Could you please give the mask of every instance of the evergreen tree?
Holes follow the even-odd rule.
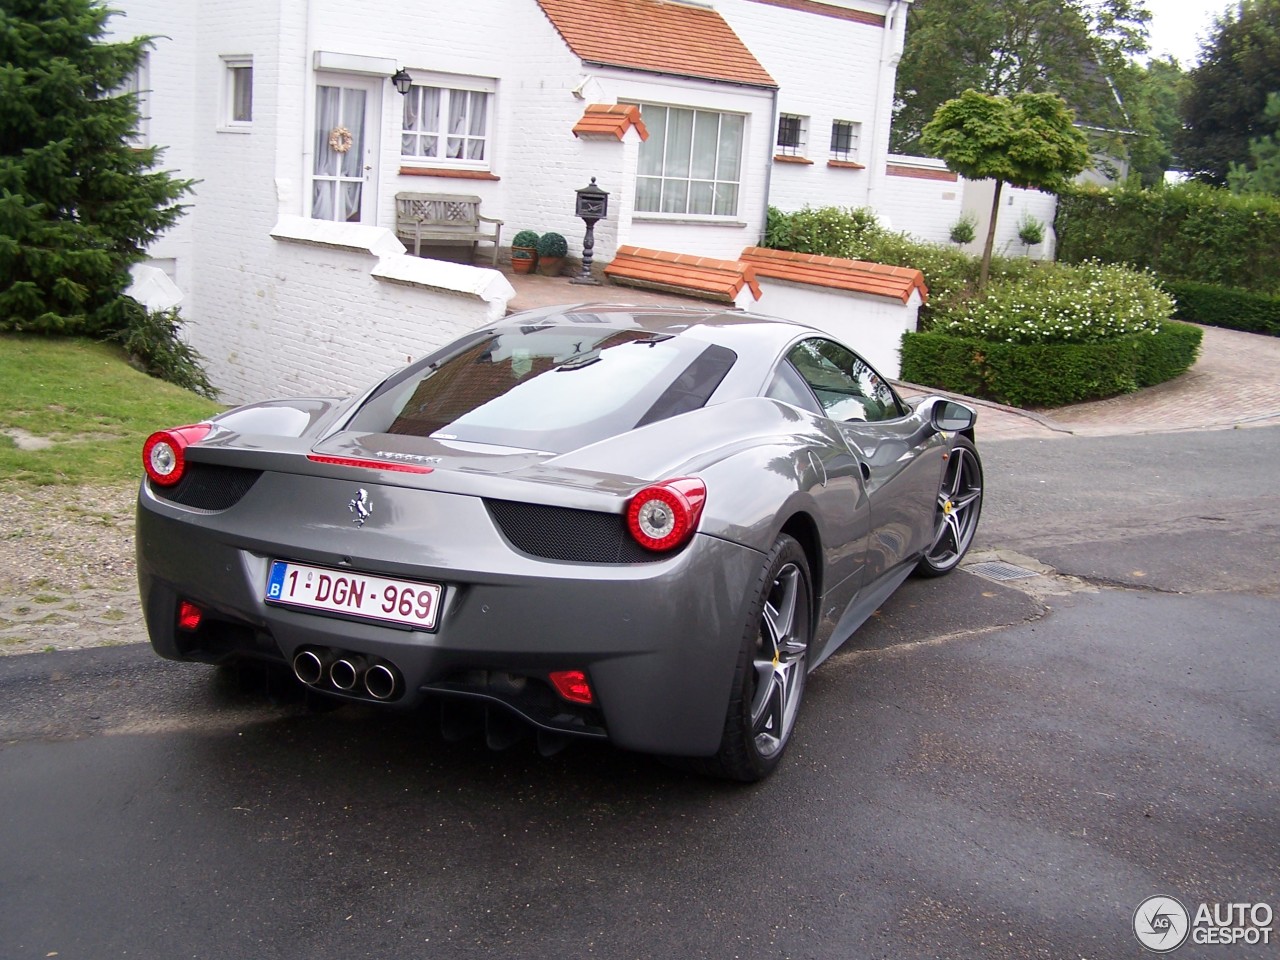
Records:
[[[138,148],[129,139],[139,123],[136,96],[119,92],[136,71],[151,41],[147,38],[111,43],[104,41],[105,25],[112,13],[97,0],[4,0],[0,5],[0,330],[99,335],[122,331],[138,305],[124,295],[130,265],[145,259],[145,247],[180,217],[183,207],[177,202],[192,185],[154,168],[161,154],[157,147]]]
[[[1250,143],[1277,132],[1277,121],[1266,116],[1268,95],[1280,91],[1280,0],[1243,0],[1215,20],[1213,30],[1203,46],[1199,63],[1189,76],[1190,89],[1182,107],[1184,125],[1177,145],[1182,167],[1200,181],[1224,186],[1232,164],[1250,164]]]
[[[1232,163],[1228,175],[1228,184],[1233,193],[1264,193],[1280,196],[1280,135],[1273,134],[1250,141],[1251,162],[1247,164]],[[1272,93],[1268,99],[1265,118],[1276,127],[1280,129],[1280,93]]]

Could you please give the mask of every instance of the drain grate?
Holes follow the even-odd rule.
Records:
[[[1002,561],[985,561],[973,564],[963,568],[970,572],[997,581],[1008,581],[1036,577],[1041,575],[1037,572]]]

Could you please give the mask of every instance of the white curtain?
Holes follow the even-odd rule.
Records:
[[[343,126],[352,134],[352,146],[342,157],[342,175],[345,180],[341,183],[342,219],[348,222],[359,222],[361,215],[361,203],[364,180],[364,148],[366,91],[348,88],[343,90]]]
[[[339,169],[339,154],[331,148],[328,142],[330,131],[339,124],[341,100],[341,88],[328,86],[317,86],[316,102],[315,145],[314,151],[312,217],[316,219],[335,220],[334,182],[330,179],[337,176]]]
[[[437,157],[441,92],[439,88],[415,86],[404,100],[404,114],[402,140],[402,155],[408,157]]]
[[[366,94],[364,90],[322,85],[317,87],[315,143],[313,178],[312,218],[359,223],[364,179]],[[331,133],[338,127],[344,127],[351,135],[351,147],[345,152],[335,151],[329,141]]]

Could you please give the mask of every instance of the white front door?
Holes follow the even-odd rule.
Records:
[[[318,219],[374,224],[376,219],[376,208],[381,79],[333,75],[329,77],[320,74],[316,89],[314,154],[311,197],[311,217]]]

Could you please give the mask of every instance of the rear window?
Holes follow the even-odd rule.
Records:
[[[392,380],[366,403],[349,425],[358,431],[476,442],[561,453],[703,406],[736,360],[736,354],[723,347],[645,331],[552,326],[519,328],[482,339],[443,361]]]

